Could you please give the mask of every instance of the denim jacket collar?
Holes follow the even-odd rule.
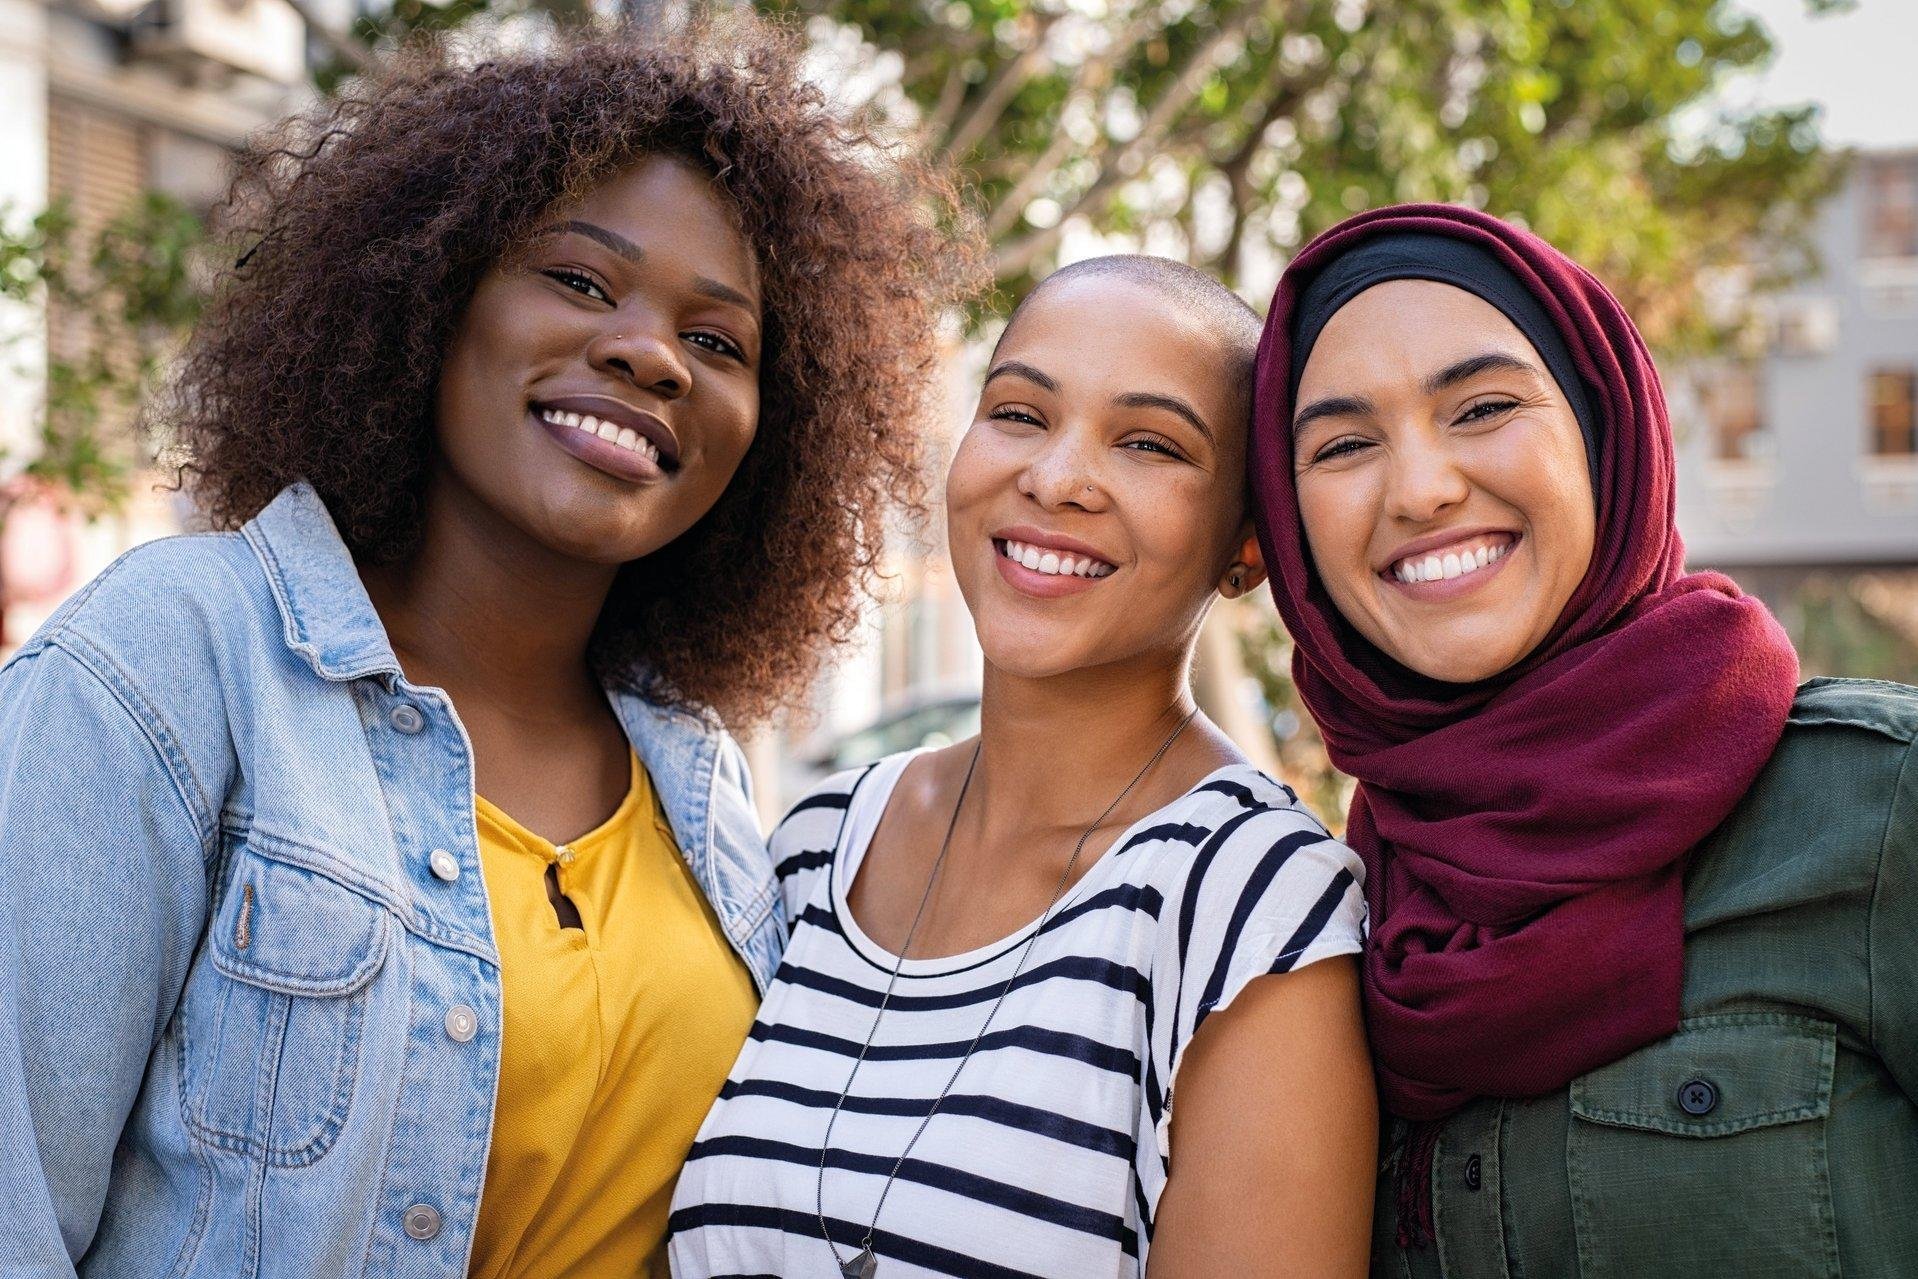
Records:
[[[350,554],[326,506],[309,484],[302,480],[286,488],[242,530],[262,564],[282,616],[286,644],[326,680],[343,681],[379,674],[400,678],[402,671]]]

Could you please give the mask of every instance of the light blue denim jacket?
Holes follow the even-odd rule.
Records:
[[[178,537],[132,550],[70,601],[0,672],[0,1275],[300,1279],[464,1275],[491,1135],[501,1013],[498,963],[475,836],[471,746],[445,695],[406,681],[332,520],[312,489],[295,484],[238,533]],[[763,990],[785,935],[739,747],[704,718],[610,693],[615,712],[651,774],[681,848],[730,940]]]

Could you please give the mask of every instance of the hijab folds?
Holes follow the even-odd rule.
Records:
[[[1674,454],[1663,391],[1639,332],[1599,280],[1535,235],[1469,208],[1411,204],[1363,213],[1322,234],[1295,258],[1279,284],[1260,347],[1251,460],[1256,512],[1277,606],[1295,643],[1293,677],[1339,768],[1359,780],[1346,835],[1366,864],[1371,936],[1363,963],[1368,1026],[1387,1108],[1412,1121],[1437,1121],[1472,1098],[1541,1095],[1676,1030],[1681,1002],[1684,858],[1734,809],[1778,744],[1794,694],[1798,663],[1786,635],[1764,607],[1718,573],[1686,574],[1674,514]],[[1296,499],[1291,428],[1299,371],[1331,313],[1371,285],[1395,278],[1431,278],[1476,292],[1525,331],[1565,393],[1586,434],[1597,511],[1593,560],[1546,641],[1511,669],[1475,685],[1444,684],[1409,671],[1363,639],[1341,616],[1314,571]]]

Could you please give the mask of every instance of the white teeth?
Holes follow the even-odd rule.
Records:
[[[1055,576],[1076,576],[1091,579],[1103,578],[1114,571],[1113,566],[1086,556],[1070,556],[1008,540],[999,544],[1001,554],[1031,570]]]
[[[566,411],[548,409],[541,411],[541,418],[550,423],[576,428],[655,462],[660,458],[659,449],[649,439],[631,428],[623,428],[590,415],[583,415]]]
[[[1391,570],[1393,576],[1401,582],[1414,583],[1447,580],[1475,572],[1500,559],[1510,549],[1510,544],[1480,545],[1470,550],[1450,552],[1443,555],[1429,554],[1423,557],[1409,557],[1396,563]]]

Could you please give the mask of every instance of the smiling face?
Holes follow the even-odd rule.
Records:
[[[1301,376],[1294,420],[1294,464],[1300,511],[1313,561],[1332,601],[1363,637],[1405,666],[1434,679],[1463,683],[1488,678],[1515,665],[1544,641],[1586,573],[1595,547],[1594,501],[1583,436],[1573,411],[1530,342],[1498,309],[1462,288],[1409,278],[1380,284],[1358,295],[1335,314],[1314,345]]]
[[[439,491],[472,501],[552,551],[595,564],[615,565],[650,554],[685,532],[718,501],[754,439],[759,413],[758,377],[761,315],[756,261],[729,204],[704,174],[673,158],[651,157],[611,176],[573,205],[555,210],[522,250],[495,264],[481,280],[447,352],[438,392]]]
[[[1092,274],[1043,289],[1021,308],[995,354],[972,424],[958,447],[947,479],[946,504],[950,556],[988,662],[1001,671],[1032,678],[1145,658],[1182,661],[1214,591],[1238,594],[1257,586],[1259,558],[1243,508],[1246,431],[1243,376],[1214,327],[1161,291],[1121,276]],[[1237,564],[1239,586],[1227,580]]]

